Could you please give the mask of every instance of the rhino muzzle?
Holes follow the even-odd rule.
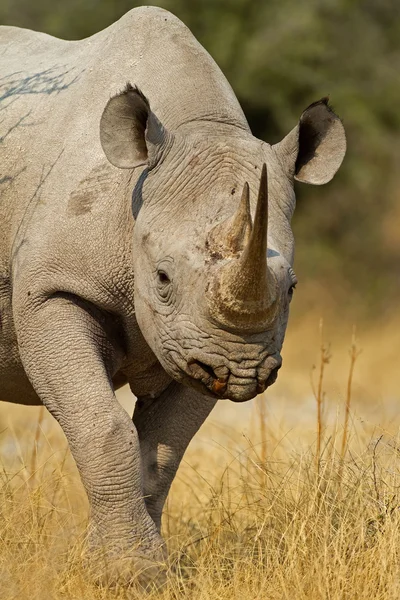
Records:
[[[241,402],[249,400],[261,393],[276,381],[278,372],[282,363],[280,356],[268,356],[256,369],[247,369],[243,372],[237,367],[234,372],[225,366],[218,366],[214,367],[199,360],[194,358],[190,359],[187,364],[188,372],[193,379],[203,384],[212,395],[219,398],[229,399],[236,402]]]

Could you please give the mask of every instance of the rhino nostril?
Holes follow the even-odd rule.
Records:
[[[268,387],[272,385],[276,381],[278,374],[279,369],[281,368],[282,362],[281,357],[272,356],[268,356],[261,365],[258,370],[257,377],[257,392],[262,393]]]
[[[227,381],[229,376],[229,370],[225,367],[215,367],[215,369],[204,363],[200,360],[192,360],[188,362],[188,366],[193,376],[199,378],[210,377],[213,379],[218,379],[222,383]]]
[[[202,381],[217,395],[222,395],[225,391],[227,387],[227,382],[229,374],[229,369],[222,367],[216,367],[215,370],[210,366],[198,360],[192,360],[188,361],[188,367],[193,377]]]
[[[188,366],[193,375],[197,374],[203,377],[207,374],[207,375],[219,380],[222,382],[228,380],[230,372],[228,368],[222,365],[214,368],[206,364],[199,360],[192,359],[188,362]]]
[[[276,380],[278,376],[278,372],[281,366],[282,365],[279,365],[273,369],[269,375],[266,381],[266,385],[269,386],[273,384]]]
[[[188,364],[189,369],[195,378],[203,378],[206,376],[216,378],[214,371],[211,367],[200,361],[196,360],[190,360]]]

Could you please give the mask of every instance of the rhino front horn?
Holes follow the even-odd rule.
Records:
[[[262,169],[254,222],[246,245],[239,256],[230,260],[217,271],[209,294],[209,305],[211,316],[225,327],[236,330],[256,333],[267,329],[276,314],[277,305],[276,284],[275,278],[267,263],[268,209],[268,181],[266,164],[264,163]]]

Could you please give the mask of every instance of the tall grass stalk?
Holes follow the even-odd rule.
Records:
[[[35,432],[34,440],[33,443],[31,460],[30,465],[30,478],[31,484],[37,470],[37,463],[39,442],[42,432],[42,426],[46,409],[42,405],[39,410],[39,414]]]
[[[329,362],[331,357],[329,347],[325,346],[323,335],[323,319],[321,318],[319,323],[320,337],[320,357],[318,379],[318,384],[316,388],[312,376],[311,379],[311,383],[313,392],[317,405],[317,435],[316,448],[315,461],[317,477],[318,478],[320,474],[320,469],[321,451],[323,431],[323,419],[324,397],[323,384],[325,367]],[[315,370],[315,365],[312,369]]]
[[[264,394],[262,394],[257,397],[256,402],[258,418],[259,429],[260,439],[260,461],[263,474],[263,480],[264,486],[266,483],[266,467],[268,454],[267,451],[267,426],[266,403],[266,398]]]
[[[345,415],[341,448],[340,456],[341,458],[341,462],[343,462],[345,457],[347,447],[348,435],[348,431],[350,411],[352,390],[353,375],[356,361],[361,351],[357,349],[356,342],[356,330],[354,325],[351,346],[349,351],[350,359],[350,364],[347,385],[346,392]]]

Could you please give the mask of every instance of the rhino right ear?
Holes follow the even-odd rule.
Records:
[[[304,111],[297,126],[278,144],[273,147],[287,168],[291,176],[298,181],[318,185],[326,183],[331,180],[342,163],[346,150],[346,139],[344,129],[341,121],[328,104],[328,98],[324,98],[312,104]]]
[[[128,83],[124,90],[109,100],[103,112],[100,123],[100,139],[103,150],[110,163],[119,168],[129,169],[146,165],[151,168],[157,163],[171,136],[151,110],[148,100],[140,90]]]

